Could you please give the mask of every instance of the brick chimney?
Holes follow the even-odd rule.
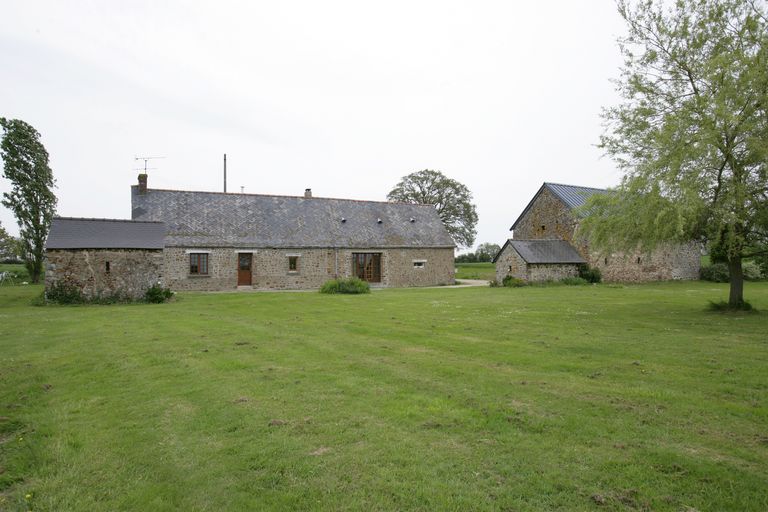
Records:
[[[148,175],[145,173],[143,173],[138,175],[138,193],[141,194],[145,194],[147,191],[147,181]]]
[[[307,198],[311,198],[312,196],[312,192],[311,188],[306,188],[304,193],[304,197]]]

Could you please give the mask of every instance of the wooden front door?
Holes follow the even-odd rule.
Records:
[[[353,253],[353,275],[365,281],[376,283],[381,282],[381,253]]]
[[[252,253],[238,253],[238,286],[248,286],[252,285]]]

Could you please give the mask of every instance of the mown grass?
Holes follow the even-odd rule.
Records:
[[[747,283],[746,294],[758,313],[718,314],[706,311],[706,302],[727,297],[727,284],[670,283],[657,285],[617,286],[382,290],[369,295],[333,296],[311,293],[182,294],[177,302],[160,305],[29,307],[38,286],[0,288],[0,509],[19,510],[628,510],[768,510],[768,283]]]
[[[456,279],[466,279],[491,280],[495,280],[495,265],[492,263],[456,263],[455,265],[457,270],[456,275]]]

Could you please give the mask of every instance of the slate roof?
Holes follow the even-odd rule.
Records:
[[[143,222],[127,220],[55,217],[52,222],[46,244],[46,249],[163,249],[164,245],[165,225],[161,222]]]
[[[576,250],[569,242],[562,240],[521,240],[509,239],[498,253],[494,259],[494,264],[506,246],[511,246],[523,259],[526,263],[537,264],[581,264],[586,262]]]
[[[455,247],[454,243],[433,206],[385,202],[322,198],[210,192],[181,191],[150,189],[139,195],[137,186],[132,186],[132,219],[163,221],[167,224],[166,246],[187,247],[300,248],[316,248]]]
[[[603,194],[608,192],[608,190],[588,187],[568,185],[545,182],[540,188],[528,204],[509,230],[514,230],[520,221],[530,209],[544,189],[548,189],[552,193],[565,204],[566,207],[572,210],[580,207],[584,205],[589,197],[597,193]]]

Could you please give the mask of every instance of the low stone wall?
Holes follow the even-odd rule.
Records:
[[[574,277],[578,276],[578,264],[528,264],[528,281],[533,282],[556,281],[569,277]]]
[[[121,250],[115,249],[105,250],[91,249],[89,250],[46,250],[46,262],[45,283],[46,291],[56,284],[64,282],[79,288],[84,296],[90,300],[115,296],[127,297],[134,300],[143,298],[146,290],[159,281],[163,281],[163,250]]]
[[[666,280],[695,280],[699,278],[701,255],[699,243],[687,244],[663,244],[650,253],[636,252],[629,254],[619,252],[608,255],[594,252],[587,256],[591,266],[599,268],[605,282],[644,282]]]
[[[172,290],[218,291],[237,289],[237,275],[238,253],[245,252],[252,254],[252,286],[257,289],[318,289],[329,279],[350,277],[352,273],[352,253],[381,253],[382,279],[380,284],[372,282],[372,286],[399,287],[446,285],[454,283],[454,252],[452,248],[440,249],[420,249],[416,248],[386,249],[369,248],[359,249],[312,249],[298,248],[276,249],[250,248],[194,248],[166,247],[165,252],[165,280]],[[189,254],[197,252],[208,254],[209,263],[208,274],[204,276],[189,274]],[[297,257],[297,270],[292,272],[289,268],[289,257]],[[414,267],[414,260],[423,262],[422,266]]]

